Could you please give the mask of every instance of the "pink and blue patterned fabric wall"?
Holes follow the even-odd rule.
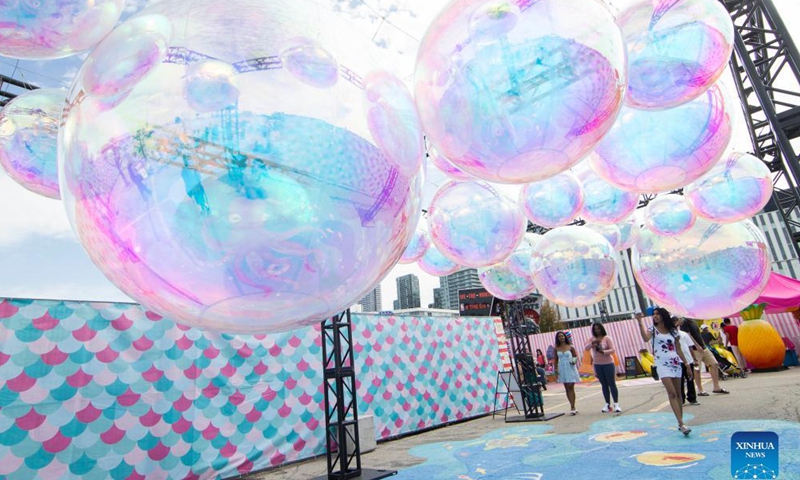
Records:
[[[188,328],[144,311],[137,305],[28,300],[0,300],[0,479],[56,479],[219,478],[235,476],[324,453],[324,418],[319,327],[276,335],[234,336]],[[373,415],[379,440],[491,411],[494,399],[494,385],[501,358],[491,318],[423,318],[355,315],[353,319],[360,415]]]

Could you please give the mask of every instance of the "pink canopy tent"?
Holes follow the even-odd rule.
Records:
[[[752,303],[767,303],[766,313],[775,313],[796,310],[800,305],[800,281],[772,272],[763,293]]]

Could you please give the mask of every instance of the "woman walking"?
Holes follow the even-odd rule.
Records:
[[[621,408],[618,402],[618,390],[616,384],[616,376],[614,360],[612,355],[615,351],[614,343],[612,338],[608,336],[604,327],[601,323],[594,323],[591,330],[593,335],[587,342],[585,346],[585,350],[590,350],[592,356],[595,374],[601,385],[603,394],[605,401],[605,405],[600,412],[607,413],[612,411],[611,402],[613,398],[614,408],[614,412],[622,412]]]
[[[678,423],[678,428],[687,437],[692,430],[683,422],[683,408],[680,396],[681,381],[683,376],[681,363],[689,364],[682,351],[678,331],[668,311],[663,308],[655,308],[653,315],[653,326],[646,328],[641,314],[637,312],[636,317],[639,321],[640,331],[643,340],[652,345],[655,362],[653,366],[656,370],[659,377],[667,392],[670,405]],[[692,382],[693,372],[690,368],[687,373],[688,379]]]
[[[570,340],[562,330],[556,333],[555,342],[555,347],[556,351],[555,362],[555,369],[558,373],[558,382],[564,384],[567,398],[570,404],[570,415],[574,415],[578,414],[575,404],[576,398],[574,386],[580,379],[576,364],[578,359],[577,351],[572,345]]]

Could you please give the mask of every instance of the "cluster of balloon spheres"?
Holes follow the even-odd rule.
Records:
[[[432,275],[446,275],[466,266],[476,268],[486,289],[501,299],[519,299],[536,290],[561,306],[586,306],[605,298],[616,283],[619,251],[632,248],[634,273],[643,290],[658,303],[687,316],[718,317],[747,306],[764,288],[770,269],[764,238],[749,220],[771,197],[770,173],[757,157],[727,152],[732,125],[724,92],[715,84],[732,52],[733,26],[725,9],[717,0],[644,0],[615,15],[602,0],[453,0],[434,18],[421,42],[411,89],[377,61],[377,47],[314,0],[163,0],[119,23],[123,0],[54,0],[40,3],[16,2],[0,11],[0,55],[24,59],[48,59],[89,52],[68,90],[38,90],[18,96],[0,112],[0,163],[11,178],[35,193],[62,200],[79,241],[106,277],[128,295],[158,313],[189,325],[235,333],[277,332],[309,325],[343,310],[374,288],[398,262],[414,263]],[[451,180],[439,189],[430,205],[421,205],[426,157]],[[666,193],[679,188],[686,194],[660,196],[646,209],[643,227],[634,215],[640,194]],[[519,185],[519,197],[511,200],[498,192],[497,183]],[[553,229],[541,236],[525,233],[528,221]],[[428,208],[427,229],[418,227],[422,208]],[[569,227],[578,217],[589,223]]]

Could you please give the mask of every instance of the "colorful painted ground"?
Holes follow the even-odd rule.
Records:
[[[471,480],[540,480],[574,478],[634,479],[639,480],[660,479],[730,479],[730,438],[736,431],[774,431],[780,436],[780,479],[800,479],[800,424],[782,421],[756,420],[721,422],[693,427],[693,433],[687,438],[679,433],[673,416],[666,414],[643,414],[617,417],[595,422],[586,433],[559,435],[551,434],[551,425],[533,424],[497,429],[474,440],[431,444],[415,447],[410,453],[427,459],[423,464],[401,471],[396,478],[410,480],[438,480],[442,479]]]

